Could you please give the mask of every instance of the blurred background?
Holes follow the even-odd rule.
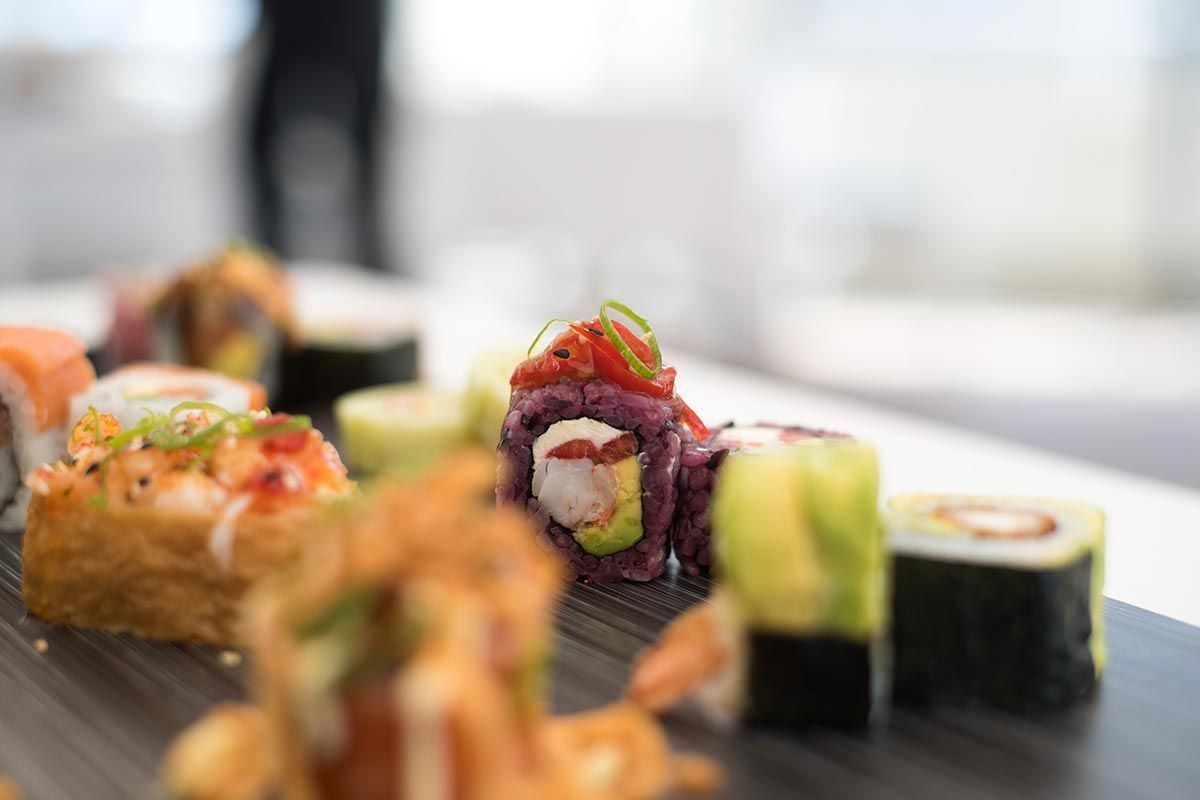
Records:
[[[1200,488],[1200,5],[1188,0],[1013,2],[819,0],[353,0],[0,0],[0,295],[26,285],[187,260],[238,234],[261,239],[289,259],[354,262],[438,287],[454,297],[509,306],[535,317],[582,315],[604,295],[625,299],[653,320],[668,348],[702,355]]]

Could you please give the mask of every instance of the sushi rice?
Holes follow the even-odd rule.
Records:
[[[166,414],[179,403],[185,401],[200,401],[209,402],[235,413],[259,410],[265,405],[265,392],[261,386],[207,370],[156,364],[135,364],[114,371],[100,380],[88,391],[75,396],[71,402],[71,419],[77,421],[92,407],[103,413],[112,413],[124,427],[132,427],[149,411],[158,414]]]

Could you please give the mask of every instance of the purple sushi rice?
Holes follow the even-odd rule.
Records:
[[[500,470],[497,491],[498,503],[525,507],[543,536],[563,557],[573,578],[591,581],[648,581],[664,573],[667,564],[669,530],[674,516],[676,500],[675,488],[681,457],[681,428],[676,424],[672,408],[663,401],[638,392],[627,391],[608,381],[565,379],[561,382],[530,390],[514,390],[498,447]],[[641,468],[643,537],[631,548],[599,558],[584,551],[568,530],[556,522],[532,494],[533,443],[555,422],[582,417],[590,418],[622,430],[635,432],[639,447],[638,458]]]
[[[734,426],[727,425],[703,442],[689,441],[684,443],[677,483],[677,512],[671,528],[671,546],[684,574],[695,576],[710,574],[714,559],[712,531],[709,522],[711,499],[716,486],[719,468],[731,450],[738,448],[722,436]],[[762,423],[755,426],[778,429],[786,441],[816,438],[849,438],[844,434],[827,430]]]

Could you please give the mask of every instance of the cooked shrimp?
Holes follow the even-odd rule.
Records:
[[[115,416],[109,413],[102,413],[94,415],[89,411],[78,420],[73,429],[68,446],[68,452],[72,457],[77,459],[88,456],[88,452],[96,448],[98,444],[96,435],[98,426],[101,438],[106,440],[118,435],[124,430]]]
[[[662,712],[674,707],[720,675],[730,665],[733,653],[726,636],[722,634],[719,603],[711,600],[694,607],[669,624],[658,641],[639,655],[633,667],[628,695],[633,702],[651,711]]]

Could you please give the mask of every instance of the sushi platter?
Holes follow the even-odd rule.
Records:
[[[1050,719],[1030,720],[980,712],[946,711],[933,716],[895,711],[885,728],[867,734],[817,730],[797,735],[774,731],[745,732],[732,736],[713,731],[690,713],[668,717],[666,727],[676,744],[715,756],[726,769],[727,788],[717,796],[733,798],[996,797],[1181,798],[1200,783],[1200,769],[1192,744],[1199,732],[1194,710],[1200,706],[1200,630],[1111,600],[1105,608],[1111,656],[1104,687],[1092,704]],[[215,703],[243,698],[245,666],[228,663],[217,648],[148,642],[130,637],[50,628],[26,616],[19,598],[19,549],[10,539],[0,554],[0,698],[4,711],[0,728],[0,769],[20,780],[30,798],[93,798],[101,800],[147,797],[170,738]],[[706,595],[709,579],[673,575],[651,584],[572,585],[560,612],[553,697],[556,710],[573,711],[612,701],[620,695],[633,654],[650,643],[670,619]],[[45,654],[34,649],[39,638],[47,643]]]
[[[650,800],[657,797],[1182,797],[1200,783],[1200,761],[1190,756],[1200,729],[1200,629],[1104,596],[1114,556],[1130,559],[1127,533],[1113,546],[1105,510],[1084,501],[939,487],[884,495],[886,449],[856,429],[854,413],[786,424],[766,422],[766,397],[747,394],[737,420],[710,427],[712,409],[685,402],[650,322],[620,300],[605,300],[592,318],[547,321],[525,353],[502,348],[471,353],[462,391],[420,381],[424,345],[415,325],[378,315],[314,325],[298,315],[287,269],[261,248],[238,241],[149,290],[116,295],[107,338],[91,347],[60,329],[0,324],[0,799],[157,797],[166,800],[538,800]]]

